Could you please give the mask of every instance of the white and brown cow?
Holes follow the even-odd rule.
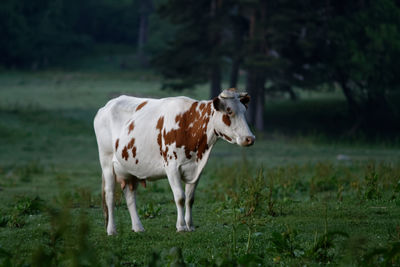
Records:
[[[194,227],[192,219],[192,207],[194,200],[194,192],[201,173],[208,159],[211,150],[218,138],[243,146],[249,146],[253,144],[255,139],[246,122],[244,114],[250,98],[246,93],[238,93],[234,88],[222,92],[218,97],[208,101],[198,101],[185,97],[174,97],[159,99],[148,99],[123,96],[110,100],[104,107],[99,110],[94,120],[94,127],[98,145],[100,162],[103,176],[103,207],[106,220],[107,233],[111,235],[116,233],[113,213],[115,180],[120,183],[125,195],[132,222],[132,231],[144,231],[136,209],[136,190],[139,182],[145,186],[147,180],[155,180],[166,176],[172,189],[177,208],[177,231],[193,231]],[[185,192],[182,188],[181,181],[185,183]],[[184,205],[187,209],[184,215]]]

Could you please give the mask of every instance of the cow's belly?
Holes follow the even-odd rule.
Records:
[[[114,168],[116,168],[119,173],[125,173],[133,175],[138,178],[147,179],[151,178],[156,179],[162,178],[166,175],[162,158],[159,154],[153,153],[142,148],[141,150],[136,149],[137,151],[135,157],[133,157],[132,149],[131,147],[130,152],[128,148],[125,154],[122,149],[119,153],[114,154]],[[128,156],[125,155],[128,154]]]

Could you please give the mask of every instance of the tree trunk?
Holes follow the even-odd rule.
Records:
[[[250,69],[247,74],[247,82],[246,86],[252,100],[249,106],[248,119],[249,123],[253,124],[258,131],[264,131],[264,118],[265,90],[264,86],[266,78],[264,73],[258,71],[253,69]]]
[[[233,34],[234,50],[232,56],[232,63],[230,77],[230,88],[236,88],[239,79],[239,75],[240,65],[243,59],[243,57],[242,53],[244,40],[243,41],[244,36],[246,33],[246,27],[247,21],[245,21],[239,16],[238,16],[233,21],[234,25]]]
[[[211,69],[210,78],[210,94],[211,98],[218,96],[221,90],[221,70],[220,65],[216,62],[212,65]]]
[[[210,54],[211,59],[210,68],[210,97],[213,98],[219,95],[221,88],[221,72],[220,59],[220,55],[215,53],[213,50]],[[220,29],[216,24],[215,26],[215,21],[218,17],[217,10],[221,8],[222,0],[212,0],[210,10],[210,16],[212,20],[210,23],[209,39],[210,45],[214,49],[218,50],[221,44]]]
[[[137,47],[137,56],[139,61],[142,66],[146,66],[148,64],[148,60],[144,52],[144,47],[147,42],[148,36],[149,16],[151,13],[153,9],[153,5],[152,0],[141,0],[140,3],[140,14],[139,31]]]
[[[358,116],[360,111],[360,107],[355,98],[350,88],[349,88],[344,80],[343,80],[339,82],[341,86],[344,95],[345,95],[348,105],[349,109],[349,113],[355,115],[357,118]]]
[[[255,124],[255,128],[259,131],[264,131],[264,107],[265,101],[264,88],[265,78],[263,77],[259,77],[258,83],[257,85],[258,89],[258,93],[256,101],[256,111]]]
[[[231,69],[230,80],[230,85],[229,83],[230,88],[236,88],[237,86],[239,75],[240,58],[236,57],[233,60]]]

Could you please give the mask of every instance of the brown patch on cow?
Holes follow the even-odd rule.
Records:
[[[115,149],[117,152],[119,144],[119,139],[117,139],[115,143]]]
[[[231,124],[231,121],[228,115],[226,114],[224,114],[222,118],[223,122],[228,126],[232,125]]]
[[[168,166],[168,159],[167,161],[168,151],[169,150],[168,145],[165,149],[165,150],[162,151],[162,155],[165,161],[165,163],[166,161]]]
[[[135,138],[132,138],[130,142],[128,143],[127,148],[130,149],[134,146],[135,140]]]
[[[136,156],[136,147],[134,146],[135,140],[135,138],[132,138],[130,142],[128,143],[127,148],[132,150],[132,155],[134,159]]]
[[[139,161],[137,158],[135,162],[137,165]]]
[[[229,141],[233,141],[231,140],[233,139],[228,136],[224,134],[220,133],[223,137]]]
[[[128,134],[130,134],[134,129],[134,122],[132,121],[129,125],[128,130]]]
[[[163,116],[159,118],[157,123],[156,128],[157,129],[159,130],[159,133],[157,137],[157,142],[159,146],[160,151],[160,155],[162,155],[162,133],[161,133],[163,126],[164,122],[164,118]]]
[[[175,159],[177,159],[177,153],[175,151],[173,152]]]
[[[144,107],[148,102],[149,101],[145,101],[143,102],[137,106],[136,111],[137,111]]]
[[[123,158],[127,161],[129,157],[128,151],[128,147],[127,149],[126,145],[122,151],[122,155],[121,153],[122,158]]]
[[[160,152],[164,157],[165,161],[168,150],[168,145],[175,143],[176,147],[184,147],[186,158],[191,159],[191,152],[197,152],[197,159],[202,159],[202,156],[209,147],[207,143],[207,127],[209,122],[212,109],[211,106],[213,102],[204,103],[200,104],[199,109],[197,109],[199,102],[194,102],[186,112],[179,114],[174,118],[179,127],[178,129],[173,129],[168,132],[165,129],[161,130],[163,126],[163,117],[160,118],[156,128],[160,130],[157,141],[160,147]],[[161,142],[163,137],[165,147],[167,148],[163,151]]]

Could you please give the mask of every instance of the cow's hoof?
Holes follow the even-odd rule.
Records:
[[[177,232],[187,232],[188,230],[189,229],[185,226],[180,226],[178,227],[177,228]]]
[[[134,226],[132,229],[132,231],[137,232],[143,232],[146,230],[142,227],[144,226],[139,225],[141,226]]]
[[[118,232],[114,229],[109,231],[107,229],[107,235],[110,236],[118,234],[116,233]]]
[[[188,226],[187,228],[188,230],[187,231],[191,232],[195,231],[195,227],[193,226]]]

